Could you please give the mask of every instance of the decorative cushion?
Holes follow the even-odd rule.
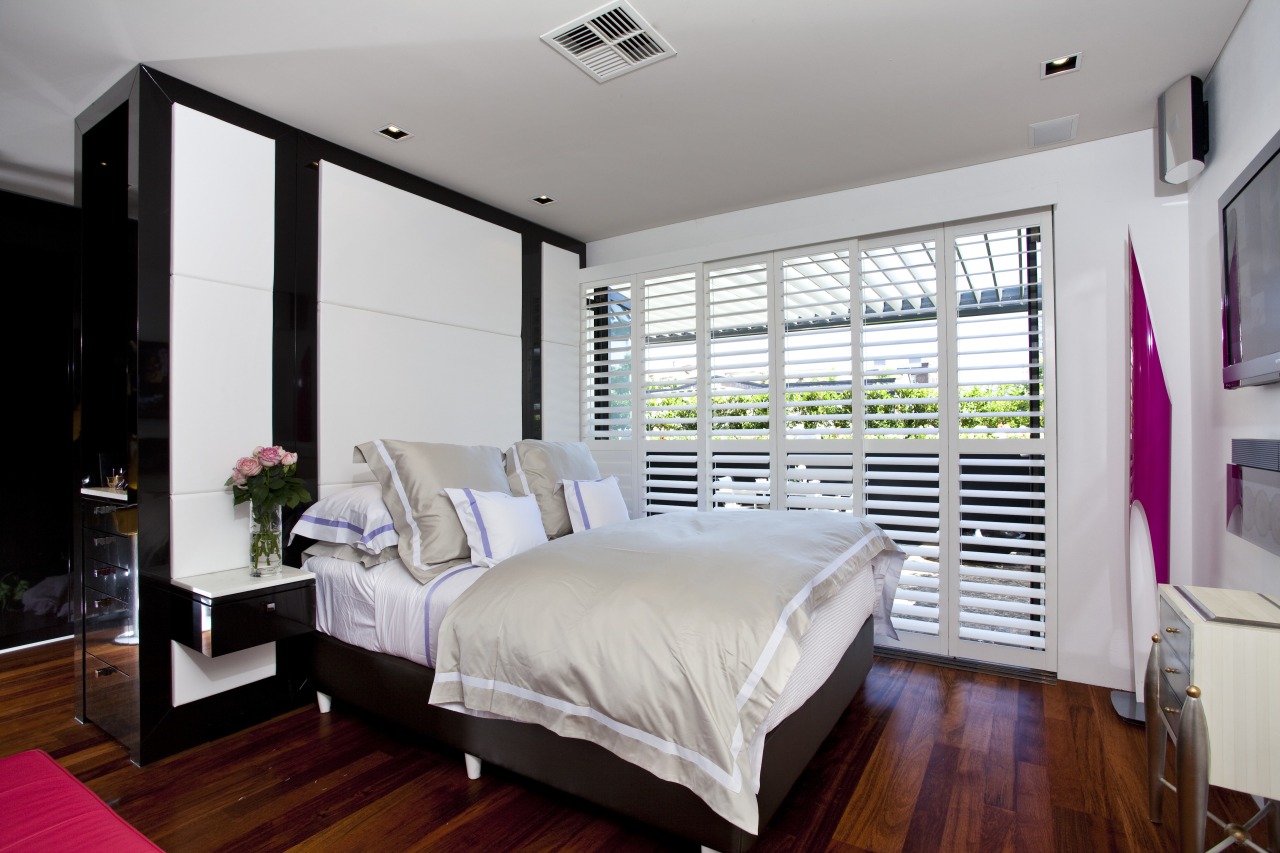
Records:
[[[526,439],[515,443],[506,455],[506,470],[511,493],[519,495],[531,494],[536,498],[547,536],[552,539],[573,532],[561,483],[566,479],[593,479],[601,477],[599,469],[587,446],[580,442],[560,442]]]
[[[304,557],[311,556],[327,556],[351,562],[358,562],[366,568],[372,568],[383,563],[396,559],[399,555],[398,546],[394,544],[387,547],[375,555],[346,544],[323,542],[314,542],[302,552]]]
[[[615,475],[594,480],[563,480],[563,489],[573,532],[577,533],[614,523],[629,520],[629,513]]]
[[[322,542],[349,545],[371,555],[377,555],[385,548],[396,545],[399,537],[393,519],[382,498],[382,487],[378,484],[367,484],[346,489],[321,499],[306,509],[290,531],[290,543],[295,535],[299,535]]]
[[[490,568],[503,560],[548,541],[536,500],[532,495],[513,496],[503,492],[490,492],[451,488],[445,490],[456,510],[470,544],[472,563]]]
[[[468,488],[509,493],[502,451],[496,447],[474,446],[379,439],[356,446],[355,451],[369,466],[381,486],[383,500],[392,517],[397,532],[400,557],[407,569],[421,582],[426,583],[457,560],[469,558],[470,554],[466,533],[450,500],[442,491],[446,488]]]

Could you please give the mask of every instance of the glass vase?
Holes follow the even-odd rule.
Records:
[[[277,504],[264,506],[250,500],[250,574],[254,577],[274,577],[280,575],[282,570],[282,517],[281,506]]]

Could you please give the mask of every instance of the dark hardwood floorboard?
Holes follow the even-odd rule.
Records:
[[[70,641],[0,654],[0,756],[37,747],[45,750],[169,853],[292,851],[566,851],[634,853],[692,849],[682,842],[493,767],[476,781],[467,780],[460,754],[340,706],[326,716],[307,706],[226,738],[139,768],[129,763],[124,748],[93,726],[75,722]],[[897,659],[878,658],[863,688],[755,846],[762,853],[894,853],[974,850],[986,853],[1069,853],[1073,851],[1135,853],[1177,849],[1177,802],[1166,793],[1163,825],[1147,820],[1144,731],[1115,716],[1107,689],[1067,682],[1048,685]],[[1210,807],[1223,818],[1243,822],[1254,810],[1250,797],[1211,788]],[[1206,847],[1224,836],[1210,823]],[[1254,838],[1265,847],[1265,829]]]

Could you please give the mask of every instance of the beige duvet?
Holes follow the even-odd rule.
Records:
[[[904,554],[875,524],[844,514],[809,512],[729,512],[672,513],[634,520],[560,538],[509,559],[490,570],[451,606],[439,631],[436,676],[430,702],[542,725],[564,736],[589,739],[662,778],[690,787],[720,815],[749,832],[758,832],[758,815],[746,746],[782,690],[799,657],[798,646],[813,610],[858,572],[875,572],[877,624],[885,624]]]

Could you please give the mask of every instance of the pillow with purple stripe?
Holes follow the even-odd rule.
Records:
[[[386,548],[397,544],[399,538],[392,517],[383,500],[381,487],[377,484],[367,484],[346,489],[321,499],[306,509],[290,531],[290,543],[294,536],[300,535],[317,541],[351,546],[370,555],[378,555]]]
[[[573,533],[577,533],[617,522],[629,520],[629,513],[616,476],[592,480],[562,480],[564,494]]]
[[[513,496],[502,492],[480,491],[467,488],[445,488],[444,493],[453,504],[466,535],[471,552],[471,561],[477,565],[491,567],[508,558],[548,541],[535,496]]]

